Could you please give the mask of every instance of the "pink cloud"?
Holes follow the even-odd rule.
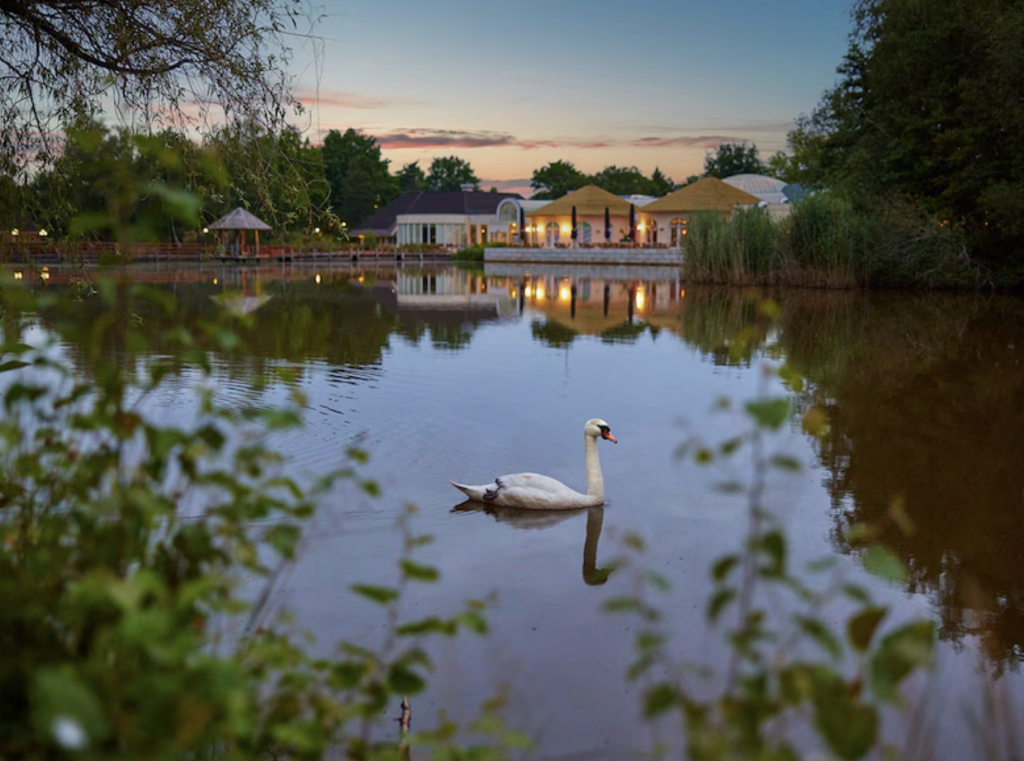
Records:
[[[637,147],[661,148],[666,147],[689,147],[709,149],[714,149],[725,143],[741,143],[744,139],[731,136],[677,136],[673,137],[646,137],[630,141],[630,145]]]
[[[296,100],[306,106],[329,106],[360,110],[382,110],[390,107],[401,101],[354,93],[338,91],[329,92],[300,92],[296,94]]]
[[[404,131],[398,131],[374,135],[378,143],[382,148],[390,150],[405,149],[452,148],[476,148],[510,146],[516,144],[515,138],[510,134],[481,131],[412,129]]]

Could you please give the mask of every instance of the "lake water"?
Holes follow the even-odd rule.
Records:
[[[773,294],[782,311],[770,326],[757,316],[764,291],[691,287],[671,268],[490,267],[485,270],[327,264],[243,269],[222,266],[137,268],[134,276],[172,291],[191,320],[222,309],[210,296],[237,290],[234,308],[251,313],[244,356],[216,358],[217,383],[225,400],[281,397],[281,389],[253,391],[253,381],[280,366],[293,367],[309,400],[307,429],[280,440],[299,472],[316,474],[338,465],[346,447],[358,443],[372,455],[364,473],[380,481],[384,497],[374,499],[346,489],[320,507],[298,562],[276,580],[271,599],[314,633],[324,654],[340,639],[379,643],[387,623],[377,610],[347,590],[352,583],[392,583],[399,544],[394,524],[408,502],[418,506],[413,528],[436,538],[417,558],[440,568],[441,583],[413,587],[404,605],[407,617],[456,612],[467,598],[491,599],[489,637],[460,636],[434,646],[437,667],[429,691],[413,701],[414,722],[427,727],[440,709],[457,719],[472,715],[482,700],[503,692],[506,719],[535,739],[537,758],[619,759],[679,736],[670,724],[649,725],[640,718],[640,689],[623,678],[634,656],[635,621],[600,611],[604,600],[633,591],[630,570],[607,571],[631,531],[648,543],[641,562],[668,577],[674,591],[661,601],[679,658],[719,664],[722,648],[704,621],[710,563],[740,546],[747,525],[744,499],[713,488],[722,478],[750,479],[750,457],[739,456],[728,471],[681,461],[673,453],[689,437],[720,443],[745,425],[741,415],[715,409],[723,396],[742,404],[761,390],[789,395],[797,412],[769,446],[804,463],[800,473],[772,473],[765,499],[789,530],[791,563],[835,555],[848,579],[864,584],[895,612],[887,623],[928,615],[941,626],[940,660],[934,677],[915,685],[913,701],[927,708],[911,721],[892,720],[885,730],[896,742],[913,733],[917,757],[981,757],[980,737],[1015,746],[1014,709],[1022,704],[1020,667],[1024,631],[1024,300],[1010,296],[879,293],[786,292]],[[448,479],[480,484],[506,472],[540,471],[585,491],[581,428],[589,417],[604,417],[620,444],[600,443],[608,505],[592,511],[525,515],[468,510]],[[910,567],[909,582],[897,585],[869,575],[844,537],[846,527],[864,520],[882,525],[882,538]],[[819,439],[803,432],[799,413],[815,406],[828,412],[829,432]],[[804,378],[803,385],[764,379],[764,365],[788,364]],[[885,515],[899,499],[917,529],[907,536]],[[995,729],[971,730],[970,717],[986,717],[982,699],[992,699]],[[173,415],[183,390],[172,383],[155,407]],[[54,267],[48,287],[61,287],[68,274]],[[826,616],[841,627],[842,607]]]

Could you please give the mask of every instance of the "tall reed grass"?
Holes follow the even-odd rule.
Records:
[[[818,193],[795,203],[788,217],[772,218],[765,210],[756,208],[735,210],[730,219],[718,212],[700,212],[691,217],[684,262],[685,276],[692,282],[723,283],[738,285],[778,285],[827,288],[878,287],[944,287],[977,285],[981,273],[967,255],[961,236],[955,230],[931,220],[909,204],[892,202],[871,211],[856,208],[848,201],[831,193]]]

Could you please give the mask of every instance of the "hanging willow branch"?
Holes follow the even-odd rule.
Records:
[[[0,0],[0,160],[10,168],[49,153],[61,128],[104,110],[130,114],[133,121],[179,128],[240,120],[260,124],[275,132],[297,105],[290,95],[287,68],[291,54],[285,39],[290,34],[305,34],[315,19],[295,0]]]

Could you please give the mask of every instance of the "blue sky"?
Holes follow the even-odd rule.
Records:
[[[314,142],[327,130],[352,127],[377,137],[394,170],[414,160],[426,169],[435,156],[457,155],[469,161],[484,184],[527,191],[533,170],[558,159],[571,161],[584,172],[594,172],[610,164],[636,166],[648,174],[657,166],[678,182],[701,171],[705,154],[722,142],[755,142],[764,158],[785,147],[785,135],[799,114],[809,112],[834,80],[846,47],[851,0],[720,0],[714,3],[685,0],[519,0],[499,3],[486,0],[331,0],[322,6],[324,16],[312,31],[321,42],[297,46],[294,64],[298,94],[309,107],[307,127]]]

